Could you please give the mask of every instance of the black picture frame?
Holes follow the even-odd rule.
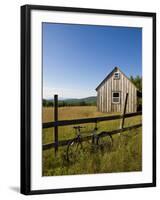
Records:
[[[57,193],[74,192],[87,191],[119,189],[135,188],[146,187],[152,187],[156,186],[156,13],[142,12],[130,11],[112,10],[94,9],[84,8],[62,7],[53,6],[35,5],[25,5],[21,7],[21,184],[21,193],[26,195],[41,194]],[[58,11],[71,12],[99,14],[121,15],[124,16],[137,16],[148,17],[152,18],[153,25],[152,29],[153,39],[152,37],[153,51],[152,50],[153,61],[152,65],[153,71],[153,103],[152,107],[153,109],[152,113],[153,119],[153,144],[153,150],[152,154],[153,158],[152,163],[152,183],[124,184],[126,185],[112,185],[88,187],[69,188],[33,190],[31,188],[31,126],[31,41],[31,11],[33,10]]]

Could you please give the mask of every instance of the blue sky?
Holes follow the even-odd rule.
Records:
[[[53,94],[58,94],[60,98],[80,98],[97,95],[95,89],[97,86],[116,65],[128,76],[133,75],[133,76],[142,75],[142,29],[138,28],[118,27],[90,25],[61,24],[47,23],[43,23],[43,98],[53,98]]]

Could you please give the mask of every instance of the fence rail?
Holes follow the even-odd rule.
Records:
[[[43,123],[43,128],[49,128],[59,126],[65,126],[78,124],[89,123],[93,123],[103,121],[107,121],[111,120],[122,119],[123,117],[126,118],[133,117],[138,115],[142,115],[142,114],[141,110],[140,112],[130,113],[128,113],[124,115],[117,115],[105,116],[101,117],[89,118],[76,119],[72,120],[62,120],[51,122]]]

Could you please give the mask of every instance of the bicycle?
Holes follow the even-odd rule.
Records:
[[[93,130],[89,136],[90,138],[91,136],[91,144],[90,142],[91,148],[92,150],[97,151],[97,148],[101,148],[99,149],[104,150],[106,149],[107,151],[111,150],[111,149],[113,145],[113,140],[112,135],[109,134],[105,131],[103,131],[99,133],[98,132],[97,121]],[[76,137],[74,138],[68,143],[67,148],[67,161],[69,162],[73,162],[77,160],[83,150],[83,146],[82,141],[83,143],[83,137],[81,133],[81,129],[85,128],[86,127],[79,126],[75,126],[72,128],[74,128],[76,133]]]

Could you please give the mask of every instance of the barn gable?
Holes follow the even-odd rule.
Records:
[[[122,71],[117,67],[115,67],[107,76],[97,87],[96,89],[97,93],[97,106],[99,111],[104,112],[122,112],[123,107],[126,93],[128,93],[128,99],[127,108],[127,112],[136,112],[137,106],[137,88]]]

